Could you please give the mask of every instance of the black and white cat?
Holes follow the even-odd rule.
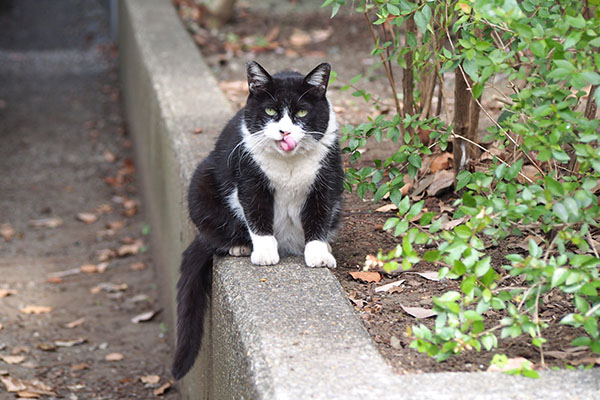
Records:
[[[343,173],[335,113],[326,95],[331,66],[325,62],[305,76],[295,72],[282,72],[272,76],[256,62],[248,62],[247,67],[249,94],[246,106],[226,125],[210,155],[196,169],[189,188],[188,198],[190,217],[199,230],[197,236],[183,254],[177,297],[178,306],[177,345],[172,372],[176,379],[183,377],[193,365],[201,345],[203,322],[211,284],[212,259],[214,254],[249,255],[253,264],[270,265],[278,263],[281,255],[303,255],[307,267],[333,267],[337,266],[329,245],[339,225],[343,184]]]

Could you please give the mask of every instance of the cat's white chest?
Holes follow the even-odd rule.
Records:
[[[316,178],[320,165],[320,158],[310,157],[304,157],[267,159],[258,160],[260,167],[267,176],[274,192],[274,201],[273,206],[274,218],[273,222],[274,234],[277,240],[279,249],[282,255],[287,254],[302,255],[304,250],[305,240],[301,217],[304,205]]]

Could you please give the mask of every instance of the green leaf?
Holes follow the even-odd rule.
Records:
[[[427,4],[420,10],[414,13],[414,19],[415,23],[420,31],[424,34],[426,33],[428,24],[431,19],[431,10]]]
[[[559,218],[562,222],[567,223],[569,218],[569,215],[567,210],[563,204],[559,203],[555,203],[553,207],[552,206],[553,214],[554,215]]]
[[[477,277],[481,277],[487,273],[491,266],[491,257],[488,256],[483,259],[479,261],[475,264],[475,273]]]
[[[416,168],[419,169],[421,168],[421,158],[418,154],[412,153],[408,158],[409,164],[410,164]]]
[[[384,230],[388,230],[395,227],[398,223],[401,220],[397,217],[392,217],[394,218],[388,218],[384,224],[383,229]]]
[[[472,235],[472,230],[468,227],[465,225],[459,225],[454,228],[454,231],[457,235],[459,237],[462,239],[469,239]]]
[[[564,283],[567,277],[568,273],[568,269],[563,267],[559,267],[554,270],[551,281],[551,287],[553,288]]]
[[[374,196],[374,200],[373,200],[375,203],[381,200],[389,191],[389,183],[388,185],[387,183],[380,186],[379,187],[376,192]]]
[[[423,254],[423,259],[428,262],[434,262],[439,260],[441,254],[439,250],[430,250]]]
[[[546,176],[544,179],[546,186],[553,195],[557,197],[561,197],[565,194],[564,190],[563,185],[549,176]]]
[[[582,31],[572,31],[567,37],[563,45],[563,46],[565,50],[570,48],[576,45],[580,40],[582,35]]]

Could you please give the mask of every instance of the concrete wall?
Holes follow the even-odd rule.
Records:
[[[346,299],[340,285],[327,269],[306,269],[301,259],[284,259],[279,265],[267,267],[252,266],[247,258],[224,258],[216,261],[214,269],[212,307],[207,318],[207,331],[200,357],[194,368],[178,387],[186,399],[518,399],[524,398],[565,399],[600,399],[600,369],[586,372],[569,371],[545,373],[541,381],[490,373],[473,374],[455,373],[396,376],[377,352],[366,331]],[[147,215],[151,216],[153,247],[171,340],[175,331],[175,289],[181,253],[195,234],[188,219],[185,201],[186,187],[196,164],[208,154],[219,132],[233,111],[179,20],[169,0],[120,0],[119,5],[119,43],[122,86],[129,131],[134,137],[138,164],[142,177]],[[203,133],[194,135],[195,128],[202,128]]]

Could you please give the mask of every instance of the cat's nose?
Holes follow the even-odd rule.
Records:
[[[287,131],[280,130],[280,135],[281,133],[282,137],[285,137],[291,134],[291,132]]]

